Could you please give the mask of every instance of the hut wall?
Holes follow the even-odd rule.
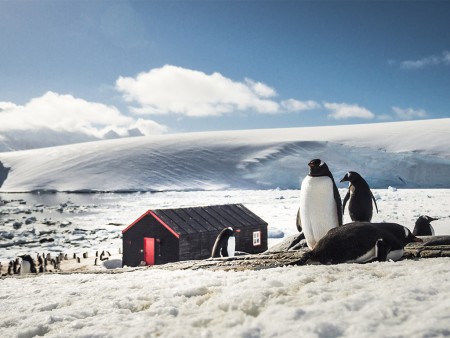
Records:
[[[123,265],[132,266],[138,266],[144,260],[143,243],[145,237],[154,238],[156,239],[155,248],[155,264],[162,264],[179,260],[179,240],[168,230],[150,215],[146,215],[132,227],[123,234]]]
[[[255,226],[243,228],[240,229],[241,231],[235,235],[236,239],[236,250],[246,252],[252,254],[262,253],[267,250],[267,226],[262,225],[260,226]],[[253,233],[259,231],[262,233],[260,238],[261,244],[254,247],[253,240]]]

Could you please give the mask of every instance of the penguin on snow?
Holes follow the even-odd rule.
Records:
[[[434,236],[435,232],[433,228],[430,223],[431,222],[435,220],[438,220],[438,218],[435,218],[424,215],[421,215],[416,221],[415,226],[413,230],[413,234],[416,236]]]
[[[411,242],[422,242],[422,239],[418,238],[411,233],[409,229],[401,225],[394,223],[383,223],[353,222],[331,229],[316,245],[313,250],[307,253],[298,263],[305,264],[328,264],[351,263],[366,263],[376,261],[386,261],[391,260],[396,261],[402,258],[404,246]]]
[[[28,255],[23,255],[18,257],[22,258],[20,269],[20,274],[33,273],[37,273],[36,265],[33,259],[30,255],[26,254]]]
[[[234,232],[240,232],[239,228],[235,230],[231,227],[227,227],[221,231],[216,239],[213,247],[212,252],[211,258],[224,257],[233,257],[235,254],[235,239]]]
[[[349,202],[348,208],[350,217],[354,221],[362,221],[371,222],[373,211],[372,200],[375,205],[378,214],[378,209],[376,201],[370,189],[368,184],[361,175],[353,171],[349,171],[339,182],[349,181],[349,187],[346,195],[343,201],[343,214],[345,211],[345,206],[348,200]]]
[[[325,236],[330,229],[342,225],[342,202],[336,185],[333,177],[326,163],[317,158],[307,163],[310,168],[309,173],[303,180],[301,184],[300,199],[299,217],[297,217],[297,228],[302,230],[305,236],[306,242],[311,250],[321,238]]]

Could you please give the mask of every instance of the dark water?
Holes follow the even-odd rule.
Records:
[[[42,204],[45,206],[56,206],[68,202],[79,205],[100,204],[110,202],[114,198],[114,194],[99,194],[93,193],[89,194],[71,193],[0,193],[0,200],[7,201],[25,201],[27,205],[32,206]],[[119,199],[120,195],[116,195],[115,199]],[[108,199],[104,198],[108,195]]]

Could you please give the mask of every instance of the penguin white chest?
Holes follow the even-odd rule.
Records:
[[[337,207],[334,198],[333,183],[331,179],[326,176],[316,177],[306,176],[301,185],[300,206],[300,214],[302,227],[308,247],[312,249],[319,240],[326,235],[328,231],[338,225]]]
[[[20,274],[26,274],[31,273],[31,264],[27,261],[22,260],[21,265]]]
[[[236,244],[235,242],[235,238],[234,236],[230,236],[227,242],[227,250],[229,257],[234,257],[235,253],[235,248]]]

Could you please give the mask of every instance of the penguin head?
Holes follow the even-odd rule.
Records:
[[[330,172],[328,167],[327,164],[319,159],[312,159],[308,164],[309,168],[310,166],[309,176],[314,176],[312,177],[319,176],[329,176]]]
[[[416,221],[415,225],[428,225],[433,221],[438,220],[438,218],[434,218],[426,215],[421,215]]]
[[[28,262],[32,265],[34,265],[34,261],[32,257],[30,255],[26,254],[27,255],[22,255],[18,257],[22,258],[23,261],[27,261]]]
[[[405,245],[412,242],[422,242],[424,241],[420,238],[419,238],[412,234],[412,233],[408,228],[404,227],[403,226],[404,232],[404,239],[403,241]]]
[[[350,171],[346,173],[346,175],[339,181],[342,182],[347,181],[351,183],[356,181],[362,178],[359,173],[352,171]]]
[[[241,231],[238,229],[233,229],[232,227],[228,227],[223,230],[223,235],[227,236],[229,237],[234,236],[235,232],[236,233]]]

